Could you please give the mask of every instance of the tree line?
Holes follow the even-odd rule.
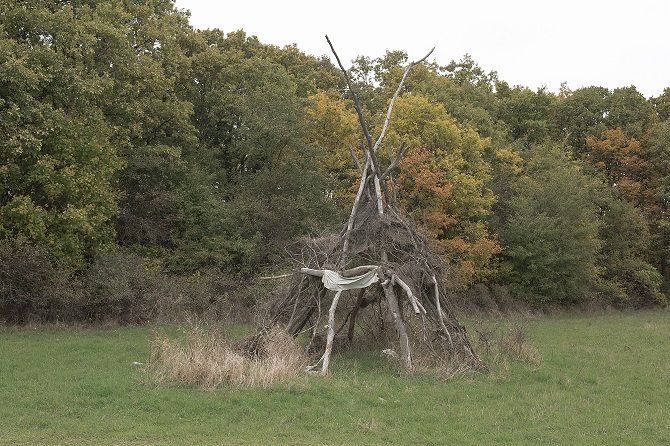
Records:
[[[145,297],[141,275],[157,274],[185,284],[203,281],[202,276],[235,278],[237,282],[286,265],[286,258],[300,259],[294,243],[300,237],[340,229],[355,192],[358,171],[352,156],[359,152],[361,133],[343,76],[327,57],[309,56],[295,46],[279,48],[238,31],[196,30],[170,0],[138,1],[87,0],[61,1],[10,1],[0,14],[0,314],[11,321],[39,311],[42,318],[61,317],[74,305],[70,286],[58,302],[53,303],[54,282],[79,283],[76,302],[81,318],[97,318],[106,304],[121,313]],[[565,84],[558,93],[509,85],[465,55],[460,61],[423,63],[412,71],[397,102],[380,161],[390,163],[401,144],[410,147],[395,177],[393,194],[444,259],[456,292],[478,285],[505,287],[517,298],[537,305],[578,303],[590,300],[635,307],[666,304],[669,281],[670,233],[666,219],[670,184],[670,88],[657,97],[646,98],[632,86],[614,89],[592,86],[572,90]],[[388,105],[408,61],[403,51],[390,51],[378,58],[358,56],[348,70],[359,93],[370,129],[380,131]],[[117,303],[120,288],[131,298]]]

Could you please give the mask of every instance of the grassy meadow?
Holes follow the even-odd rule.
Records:
[[[148,327],[100,328],[0,328],[0,445],[150,445],[167,444],[332,445],[357,444],[486,445],[490,444],[653,445],[670,444],[670,311],[559,316],[521,321],[528,343],[538,350],[538,360],[520,362],[497,357],[488,373],[460,376],[446,380],[427,372],[405,377],[381,354],[350,353],[333,356],[331,377],[306,376],[266,388],[224,388],[211,391],[183,385],[158,385],[144,373],[154,332]],[[506,321],[468,321],[473,338],[479,333],[498,333],[510,324]]]

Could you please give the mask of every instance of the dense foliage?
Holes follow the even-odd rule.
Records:
[[[281,264],[287,246],[296,238],[340,227],[359,174],[349,151],[358,152],[360,134],[357,119],[339,71],[328,59],[306,55],[294,46],[279,48],[240,32],[196,31],[170,0],[144,1],[83,0],[63,2],[9,0],[0,15],[0,262],[9,269],[0,271],[0,318],[23,321],[26,312],[43,319],[62,318],[67,277],[84,285],[100,275],[126,274],[142,258],[169,276],[195,277],[201,274],[246,278]],[[410,148],[394,179],[398,202],[426,233],[454,272],[458,290],[480,283],[510,287],[516,297],[530,302],[570,304],[596,298],[605,303],[643,305],[664,304],[669,286],[670,88],[655,98],[645,98],[632,86],[614,89],[592,86],[571,90],[565,84],[558,93],[510,85],[466,56],[443,66],[434,61],[414,68],[398,101],[381,158],[386,165],[403,142]],[[400,50],[375,59],[362,56],[353,61],[350,72],[360,96],[370,128],[379,132],[408,57]],[[59,292],[49,296],[45,289],[52,281]],[[114,258],[114,269],[97,264]]]

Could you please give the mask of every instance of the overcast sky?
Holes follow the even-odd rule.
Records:
[[[433,47],[437,47],[431,58],[443,66],[467,53],[486,71],[497,71],[500,79],[512,85],[521,85],[536,89],[543,86],[556,93],[564,80],[572,90],[592,85],[614,88],[634,85],[647,97],[660,95],[670,84],[670,0],[638,0],[624,2],[620,0],[436,0],[391,1],[365,0],[337,0],[325,1],[303,0],[237,0],[229,1],[207,0],[176,0],[176,8],[191,10],[191,24],[198,29],[218,28],[227,33],[241,29],[265,43],[280,46],[295,43],[304,53],[331,56],[324,34],[328,34],[345,66],[358,55],[382,57],[386,50],[402,50],[408,53],[411,60],[420,59]]]

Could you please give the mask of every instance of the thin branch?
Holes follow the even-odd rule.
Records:
[[[290,277],[294,274],[290,273],[288,274],[279,275],[273,276],[264,276],[258,278],[261,280],[268,280],[285,278]]]
[[[405,292],[411,303],[414,310],[415,314],[427,313],[425,309],[422,304],[418,301],[412,292],[408,284],[398,277],[397,275],[393,274],[392,279],[393,283],[398,284]]]
[[[398,150],[395,158],[388,167],[381,177],[381,180],[383,180],[392,173],[392,172],[396,167],[402,157],[407,153],[408,147],[404,141]]]
[[[351,155],[354,160],[357,167],[361,176],[363,173],[363,169],[350,143],[348,146]]]
[[[340,59],[333,46],[328,36],[326,35],[326,39],[337,61],[339,66],[345,77],[346,82],[349,89],[353,97],[359,120],[363,130],[366,139],[368,143],[368,147],[371,149],[373,146],[372,138],[362,112],[362,108],[360,104],[360,100],[358,94],[354,91],[352,86],[347,72],[340,60]]]
[[[438,284],[435,274],[432,274],[432,280],[434,285],[434,289],[436,310],[438,318],[439,323],[441,327],[444,331],[448,338],[451,346],[453,349],[453,341],[451,335],[444,322],[443,313],[441,307],[439,291]]]
[[[375,153],[385,136],[390,120],[395,101],[399,95],[403,88],[406,80],[410,71],[414,66],[419,64],[426,60],[434,50],[436,48],[432,48],[423,58],[418,61],[410,63],[405,70],[404,74],[398,87],[390,103],[387,111],[387,115],[384,123],[382,131],[377,141],[374,146],[372,151]]]
[[[358,295],[354,306],[350,314],[351,317],[347,336],[349,341],[352,342],[355,328],[355,324],[357,316],[363,302],[366,290],[361,288]]]
[[[413,62],[412,61],[412,65],[417,65],[423,62],[432,54],[435,49],[435,47],[434,47],[421,59],[417,61]]]

